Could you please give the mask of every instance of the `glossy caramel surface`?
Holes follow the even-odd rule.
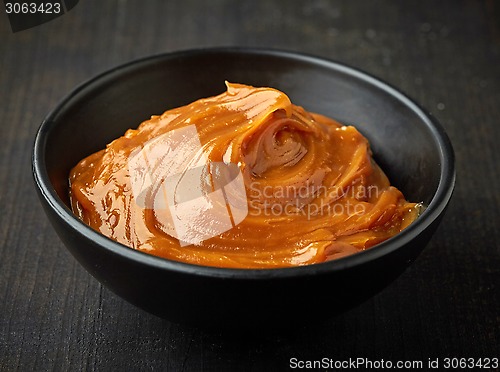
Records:
[[[81,220],[103,234],[130,247],[164,258],[202,265],[239,268],[262,268],[285,267],[318,263],[352,254],[371,247],[397,234],[417,218],[421,205],[407,201],[399,190],[391,186],[388,179],[372,158],[368,141],[353,126],[345,126],[327,117],[309,112],[291,103],[286,94],[271,88],[256,88],[244,85],[227,83],[227,92],[214,97],[201,99],[186,106],[169,110],[144,122],[136,129],[130,129],[121,137],[108,144],[106,148],[84,159],[72,169],[70,176],[70,194],[73,210]],[[217,235],[217,218],[196,216],[191,227],[209,237],[190,244],[179,240],[173,232],[172,216],[165,216],[169,209],[155,208],[155,203],[139,203],[132,181],[138,177],[131,172],[130,162],[137,153],[167,134],[189,127],[195,128],[199,138],[200,152],[196,154],[208,164],[201,177],[190,177],[189,186],[211,193],[215,188],[218,168],[209,164],[233,164],[238,171],[244,184],[244,192],[232,197],[245,205],[245,217],[237,223],[231,208],[227,208],[233,227]],[[154,192],[168,194],[187,183],[166,184],[162,165],[158,163],[151,173],[154,184],[162,185]],[[178,164],[186,164],[185,169],[176,180],[187,179],[191,164],[200,162],[188,156]],[[175,146],[171,140],[190,141],[181,136],[169,136],[168,146]]]

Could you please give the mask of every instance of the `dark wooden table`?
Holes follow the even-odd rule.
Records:
[[[110,1],[82,0],[71,12],[44,25],[13,34],[5,14],[0,17],[0,370],[150,370],[191,371],[288,370],[291,357],[300,360],[367,358],[371,360],[422,360],[450,357],[500,357],[500,1],[240,1]],[[35,132],[45,114],[75,85],[112,66],[150,54],[206,46],[256,46],[301,51],[341,61],[379,76],[420,102],[442,122],[455,147],[458,178],[455,193],[444,220],[423,254],[394,284],[364,304],[314,329],[292,329],[288,332],[256,335],[209,332],[169,323],[124,302],[89,275],[66,250],[47,221],[37,199],[32,181],[30,159]],[[328,292],[324,311],[328,313]]]

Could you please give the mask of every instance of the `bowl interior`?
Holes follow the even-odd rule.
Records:
[[[68,173],[79,160],[103,148],[112,140],[122,135],[129,128],[134,128],[154,114],[160,114],[168,109],[189,103],[197,99],[221,93],[225,90],[224,80],[258,86],[270,86],[284,91],[294,103],[302,106],[308,110],[329,116],[347,124],[355,125],[370,141],[375,158],[395,186],[401,189],[408,200],[428,204],[434,196],[442,177],[444,157],[438,131],[428,116],[405,96],[376,79],[343,65],[310,57],[280,52],[239,50],[211,50],[180,53],[153,57],[124,65],[97,77],[79,87],[49,115],[47,129],[50,133],[45,133],[45,166],[52,185],[63,202],[68,206]]]

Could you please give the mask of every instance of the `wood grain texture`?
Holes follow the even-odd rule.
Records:
[[[0,19],[0,370],[105,370],[234,371],[287,370],[292,357],[305,360],[326,357],[338,360],[360,357],[390,360],[426,360],[432,357],[500,357],[500,200],[498,183],[500,178],[500,3],[496,1],[263,1],[117,1],[82,0],[72,11],[54,21],[13,35],[4,14]],[[30,165],[31,148],[37,128],[46,113],[77,84],[106,69],[141,56],[189,48],[221,45],[270,47],[305,52],[337,60],[365,70],[400,88],[434,114],[445,127],[455,147],[458,178],[456,189],[445,219],[423,254],[394,284],[366,303],[318,327],[262,336],[218,334],[176,325],[150,315],[119,299],[84,271],[63,246],[47,222],[34,191]],[[328,313],[328,292],[323,312]]]

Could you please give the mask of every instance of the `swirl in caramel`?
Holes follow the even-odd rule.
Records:
[[[186,106],[169,110],[144,122],[136,129],[130,129],[121,137],[108,144],[106,148],[84,159],[72,169],[70,176],[70,196],[73,210],[81,220],[103,234],[132,248],[169,259],[202,265],[239,268],[275,268],[319,263],[365,250],[397,234],[416,219],[421,208],[420,204],[407,202],[401,192],[390,184],[386,176],[373,160],[368,141],[352,126],[345,126],[330,118],[309,112],[291,103],[287,95],[274,89],[227,83],[227,91],[217,96],[198,100]],[[187,238],[179,239],[175,217],[166,206],[156,208],[160,195],[167,195],[165,200],[182,205],[185,201],[172,196],[176,189],[190,190],[194,188],[215,196],[217,180],[222,169],[215,164],[232,164],[238,175],[232,178],[243,184],[243,192],[235,193],[225,190],[223,199],[210,199],[214,205],[231,197],[233,201],[215,214],[191,202],[193,220]],[[139,197],[133,183],[146,180],[137,159],[146,159],[151,177],[149,192]],[[232,223],[231,229],[215,235],[221,225],[217,215],[221,210],[228,215]],[[185,141],[195,143],[200,151],[175,152]],[[176,163],[175,175],[168,184],[166,173]],[[246,213],[237,218],[235,203]],[[192,174],[193,164],[199,165],[200,172]],[[162,152],[176,155],[167,161]],[[139,166],[131,169],[131,162]],[[197,133],[197,137],[186,133]]]

